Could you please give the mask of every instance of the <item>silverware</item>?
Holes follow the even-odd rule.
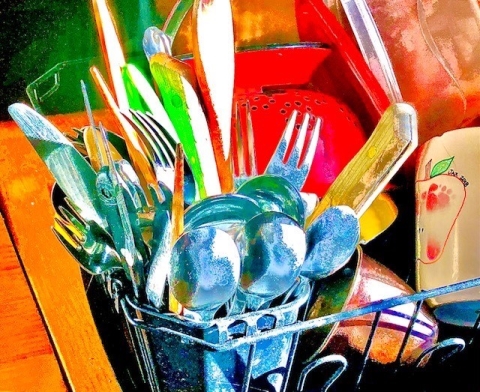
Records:
[[[131,224],[128,210],[119,181],[119,177],[109,150],[105,132],[102,125],[99,124],[102,138],[98,142],[102,143],[105,150],[108,162],[102,162],[102,167],[97,175],[96,187],[101,205],[109,225],[115,246],[123,261],[131,279],[135,297],[139,299],[143,298],[145,294],[144,258],[142,256],[141,251],[137,248],[142,239],[135,236]]]
[[[246,309],[255,311],[260,309],[285,292],[292,286],[299,275],[304,261],[306,250],[306,241],[305,233],[300,225],[292,218],[280,212],[268,211],[257,215],[246,223],[237,233],[235,240],[242,261],[240,282],[237,292],[237,297],[231,310],[232,314],[236,314],[242,310],[244,301]]]
[[[130,112],[135,120],[142,125],[145,130],[145,132],[149,134],[152,140],[155,145],[155,150],[158,151],[159,159],[167,165],[173,168],[173,162],[175,155],[175,150],[174,146],[178,143],[175,140],[171,141],[168,139],[161,127],[160,128],[153,119],[153,115],[148,115],[138,111],[131,110]]]
[[[149,151],[132,126],[125,118],[115,101],[103,77],[96,67],[91,67],[90,72],[108,109],[112,112],[117,123],[119,131],[121,132],[126,144],[129,156],[137,174],[140,178],[143,187],[146,193],[149,186],[156,186],[156,177],[151,163],[153,159]]]
[[[128,110],[129,107],[127,95],[121,72],[121,68],[126,64],[125,59],[118,35],[114,24],[112,15],[107,5],[106,0],[92,0],[93,10],[94,15],[97,25],[97,29],[100,41],[103,58],[106,64],[109,77],[112,86],[115,93],[116,103],[121,110]]]
[[[318,280],[331,275],[337,271],[349,261],[357,246],[360,238],[360,227],[358,218],[355,213],[350,207],[344,206],[334,206],[329,208],[313,222],[306,232],[307,244],[306,258],[302,266],[302,275],[312,280]]]
[[[232,132],[230,153],[231,153],[232,170],[234,177],[235,189],[240,186],[251,177],[257,176],[257,170],[253,131],[250,106],[248,102],[247,102],[241,106],[244,107],[245,111],[244,121],[242,122],[241,110],[239,104],[236,104],[235,119],[235,126]]]
[[[346,205],[352,208],[359,217],[363,214],[397,171],[415,149],[418,143],[417,119],[415,110],[411,105],[404,103],[394,103],[385,112],[364,146],[360,150],[344,168],[330,186],[307,220],[305,225],[307,229],[328,207],[338,205]]]
[[[65,136],[46,119],[25,104],[16,103],[9,106],[8,111],[12,117],[25,134],[40,157],[45,163],[63,192],[77,205],[86,221],[94,221],[104,229],[108,226],[102,214],[95,188],[96,175],[93,169]]]
[[[270,160],[265,170],[265,174],[279,175],[287,179],[300,191],[305,183],[314,159],[315,153],[319,138],[320,130],[321,120],[317,119],[312,133],[307,142],[305,142],[310,117],[306,112],[292,150],[287,159],[287,153],[292,137],[298,112],[294,110],[290,117],[275,151]],[[305,148],[305,154],[301,154]]]
[[[131,64],[126,64],[122,69],[122,74],[125,83],[131,87],[129,91],[131,100],[132,102],[131,109],[142,109],[142,111],[149,112],[157,119],[157,121],[169,136],[171,138],[177,143],[179,141],[177,133],[163,105],[154,89],[144,75],[139,71],[135,65]]]
[[[223,193],[233,192],[234,184],[230,161],[230,147],[232,106],[234,90],[235,58],[235,46],[232,9],[230,1],[218,0],[194,0],[192,15],[192,42],[193,62],[206,114],[221,187]]]
[[[142,42],[143,49],[146,56],[148,60],[156,53],[166,53],[172,56],[172,41],[170,37],[162,30],[155,26],[151,26],[145,30],[144,35]]]
[[[172,248],[184,231],[184,155],[182,143],[178,143],[176,147],[175,165],[174,172],[174,182],[172,204],[172,223],[171,246]],[[169,301],[169,309],[179,315],[182,309],[181,305],[174,296],[170,292]]]
[[[173,6],[170,12],[165,21],[162,29],[169,38],[172,44],[184,19],[193,4],[193,0],[178,0]]]
[[[68,198],[64,198],[64,203],[60,204],[54,203],[55,213],[53,231],[56,236],[59,240],[80,265],[83,268],[91,274],[100,274],[116,268],[122,268],[122,262],[114,246],[113,240],[108,232],[102,228],[94,221],[85,221],[78,213],[72,203]],[[57,192],[58,185],[55,185],[52,194],[52,199],[54,198],[53,194]]]
[[[212,227],[202,227],[185,233],[176,241],[172,251],[172,257],[169,266],[168,280],[171,292],[178,302],[184,306],[184,315],[198,320],[209,321],[213,319],[217,310],[230,299],[236,290],[240,276],[241,263],[239,253],[232,238],[222,230]]]
[[[161,309],[164,303],[164,292],[166,285],[171,255],[172,231],[172,227],[169,212],[164,210],[158,210],[155,214],[153,226],[154,239],[155,243],[152,249],[152,255],[148,273],[148,277],[146,283],[146,294],[148,299],[156,308]]]
[[[180,141],[184,147],[186,158],[195,180],[200,198],[204,198],[221,192],[219,177],[207,121],[194,87],[183,73],[184,64],[164,53],[158,53],[151,58],[150,67],[153,76],[158,86],[164,102],[165,108],[178,132]]]

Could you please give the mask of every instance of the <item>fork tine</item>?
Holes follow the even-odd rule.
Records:
[[[166,160],[168,165],[173,168],[174,164],[170,154],[167,150],[169,145],[172,153],[174,148],[168,142],[165,138],[162,140],[161,134],[164,136],[160,129],[157,128],[152,122],[148,116],[141,112],[137,111],[135,114],[137,118],[141,121],[145,127],[150,133],[152,137],[155,141],[162,152],[165,160]]]
[[[61,242],[65,244],[65,242],[72,248],[76,251],[81,251],[82,247],[78,240],[70,234],[71,230],[67,222],[63,220],[59,214],[55,213],[54,220],[53,230],[57,237]],[[59,235],[61,238],[60,240]]]
[[[253,128],[251,115],[251,111],[249,101],[247,101],[246,106],[246,121],[247,125],[246,130],[246,142],[248,155],[247,160],[248,158],[248,166],[250,170],[250,176],[257,176],[258,172],[257,170],[256,159],[254,140]]]
[[[303,121],[299,131],[296,138],[295,144],[291,153],[286,163],[287,165],[291,165],[296,167],[300,167],[300,160],[302,152],[304,147],[306,136],[308,125],[310,118],[309,114],[305,113]]]
[[[58,217],[60,218],[58,223],[62,223],[64,228],[68,230],[76,237],[79,242],[85,237],[85,227],[83,223],[75,217],[75,215],[62,206],[58,207],[59,212]]]
[[[168,133],[164,132],[162,127],[160,123],[152,113],[147,112],[146,117],[150,120],[150,124],[152,128],[161,139],[168,150],[172,159],[174,159],[175,155],[175,150],[174,146],[177,142],[173,139],[169,140],[170,135]]]
[[[274,154],[270,160],[278,159],[284,161],[286,154],[288,145],[289,145],[295,126],[296,119],[298,114],[298,110],[294,110],[290,116],[290,117],[278,144]]]
[[[137,133],[139,138],[142,140],[148,151],[149,149],[149,154],[154,161],[159,159],[163,166],[165,162],[161,153],[157,146],[153,140],[150,134],[145,128],[141,121],[129,111],[130,112],[121,112],[121,113],[129,124],[130,124]]]
[[[314,129],[312,133],[305,153],[304,158],[300,166],[306,166],[311,167],[315,154],[316,150],[320,137],[320,129],[322,121],[319,117],[315,123]]]
[[[237,177],[241,177],[246,175],[246,172],[244,156],[244,149],[243,142],[241,121],[240,112],[240,107],[237,101],[236,108],[236,125],[234,135],[236,147],[236,154],[232,154],[235,158],[235,160],[238,172],[237,173]]]

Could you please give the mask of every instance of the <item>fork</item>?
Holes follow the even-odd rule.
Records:
[[[231,143],[231,157],[232,171],[234,175],[234,184],[236,189],[249,178],[258,175],[257,169],[254,142],[250,105],[248,101],[240,105],[237,101],[236,105],[235,124],[232,128]],[[245,115],[244,120],[246,124],[242,127],[242,120],[240,112],[240,106],[245,107]]]
[[[291,114],[278,145],[265,170],[265,174],[279,175],[289,180],[300,192],[305,182],[312,165],[320,133],[321,119],[317,119],[311,136],[306,143],[306,135],[310,117],[308,113],[306,113],[296,138],[292,151],[287,160],[287,154],[295,126],[298,111],[294,110]],[[305,148],[305,154],[301,154]]]
[[[93,274],[100,274],[112,269],[119,268],[123,268],[120,257],[114,247],[113,240],[108,232],[107,232],[94,221],[86,221],[78,214],[70,203],[65,197],[66,202],[65,206],[54,205],[55,209],[54,224],[52,228],[54,233],[57,238],[84,269]]]
[[[157,180],[165,184],[173,192],[173,162],[171,156],[173,150],[172,146],[163,134],[160,128],[154,123],[150,117],[138,111],[131,111],[127,113],[123,113],[124,116],[134,128],[140,136],[141,135],[148,146],[153,152],[153,165],[155,174]]]

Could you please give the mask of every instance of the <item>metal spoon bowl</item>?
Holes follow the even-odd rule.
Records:
[[[307,252],[305,261],[303,264],[301,274],[310,279],[316,280],[324,278],[333,274],[346,264],[353,254],[360,239],[360,229],[359,220],[354,210],[347,206],[336,206],[329,208],[313,222],[306,232],[307,244]]]
[[[250,197],[256,201],[264,211],[273,211],[282,212],[290,216],[303,226],[305,219],[305,210],[303,200],[299,192],[289,181],[282,177],[275,175],[262,175],[253,177],[242,184],[238,189],[236,193]]]
[[[198,228],[206,225],[220,228],[228,232],[233,231],[241,225],[243,225],[252,218],[263,211],[252,198],[243,195],[231,194],[223,194],[206,198],[190,206],[185,212],[184,224],[186,231]]]
[[[279,212],[269,211],[256,216],[246,223],[244,227],[240,229],[235,239],[242,261],[242,268],[239,289],[245,296],[247,310],[258,310],[266,303],[288,290],[295,282],[300,273],[306,252],[306,240],[305,233],[298,223],[288,215]],[[241,293],[238,300],[241,300]]]
[[[226,232],[213,227],[201,227],[194,230],[186,232],[177,240],[173,248],[170,263],[168,280],[171,292],[175,298],[186,310],[196,312],[202,321],[212,321],[217,310],[232,297],[236,290],[240,277],[240,257],[234,241]],[[190,311],[185,314],[190,316]]]

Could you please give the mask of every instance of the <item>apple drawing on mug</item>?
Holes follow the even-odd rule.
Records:
[[[422,225],[417,227],[418,233],[417,241],[418,247],[417,256],[420,261],[426,264],[435,263],[441,256],[452,230],[465,202],[466,196],[466,188],[468,184],[467,180],[451,169],[449,169],[454,159],[453,156],[437,162],[432,169],[432,159],[425,166],[425,179],[416,181],[417,193],[419,200],[417,204],[417,215],[422,216]]]

